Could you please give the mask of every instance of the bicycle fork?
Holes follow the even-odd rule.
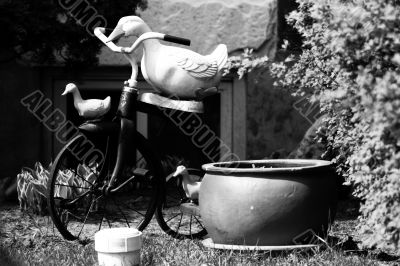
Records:
[[[136,128],[135,113],[136,115],[136,103],[138,95],[138,89],[129,87],[124,87],[121,96],[117,112],[117,116],[120,120],[120,129],[116,162],[113,171],[110,181],[107,188],[106,193],[113,192],[113,190],[119,190],[120,187],[115,189],[114,186],[115,183],[121,175],[128,158],[135,155],[131,153],[136,149],[133,149],[134,143],[134,138],[133,138]]]

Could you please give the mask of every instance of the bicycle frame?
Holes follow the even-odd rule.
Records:
[[[150,145],[149,141],[136,131],[136,111],[154,114],[163,114],[165,108],[187,112],[201,113],[203,106],[200,102],[171,99],[152,93],[145,92],[140,93],[137,83],[138,66],[136,60],[129,52],[133,52],[143,40],[150,38],[161,38],[165,40],[188,44],[188,40],[158,33],[145,33],[129,48],[118,47],[104,36],[104,29],[97,28],[95,33],[112,51],[124,53],[132,67],[132,73],[130,79],[125,82],[121,94],[117,111],[113,120],[104,119],[90,120],[79,126],[82,133],[70,140],[58,154],[51,171],[48,186],[48,202],[50,215],[61,235],[68,240],[83,239],[98,227],[100,231],[103,221],[107,221],[109,227],[113,224],[120,226],[125,223],[129,227],[135,223],[139,230],[144,230],[155,213],[158,224],[164,231],[174,237],[181,238],[203,237],[207,231],[196,216],[199,216],[198,206],[188,202],[180,183],[182,178],[172,174],[168,175],[163,168],[162,162]],[[79,145],[79,141],[87,132],[87,137],[94,137],[96,142],[99,135],[99,144],[106,140],[105,147],[100,145],[105,155],[104,163],[96,163],[90,166],[72,154],[70,148]],[[201,171],[187,168],[189,175],[201,179]],[[88,176],[96,178],[94,183],[90,182],[85,175],[80,173],[81,169],[91,169]],[[179,231],[183,220],[187,221],[186,227],[189,231]],[[171,227],[180,214],[179,228],[175,229]],[[71,183],[65,183],[65,173],[73,173],[70,177]],[[60,188],[72,192],[68,194],[59,194]],[[182,198],[171,197],[169,193],[182,195]],[[167,205],[167,197],[171,198]],[[165,219],[169,214],[173,217]],[[79,193],[73,193],[77,188]],[[137,160],[138,153],[141,161]],[[78,185],[83,181],[85,185]],[[79,233],[75,228],[80,228]],[[134,161],[134,165],[128,164]],[[136,204],[140,198],[140,204]]]
[[[136,104],[138,95],[138,91],[136,88],[124,87],[123,91],[122,91],[118,108],[117,116],[120,120],[120,127],[118,147],[117,158],[116,162],[106,193],[112,189],[116,179],[120,176],[125,162],[125,158],[128,158],[133,147],[134,143],[133,136],[136,129],[136,123],[134,117],[136,110]]]
[[[103,28],[96,28],[94,32],[97,37],[114,52],[123,53],[132,66],[132,73],[130,79],[124,83],[125,85],[122,91],[116,117],[120,122],[118,148],[117,153],[117,157],[110,181],[105,191],[106,194],[116,192],[125,184],[129,183],[129,179],[118,187],[114,188],[116,181],[121,174],[127,158],[132,155],[130,152],[134,150],[134,141],[133,137],[136,130],[136,125],[135,118],[137,107],[137,103],[139,92],[137,85],[138,66],[135,58],[131,54],[144,40],[151,39],[160,39],[181,44],[190,45],[190,40],[178,37],[154,32],[149,32],[139,37],[131,47],[127,48],[117,46],[112,42],[108,41],[106,36],[104,35],[105,29]],[[90,128],[90,122],[82,126],[81,129]]]
[[[112,132],[118,134],[118,145],[116,162],[107,188],[105,192],[108,193],[113,193],[120,189],[120,187],[116,188],[113,187],[115,182],[122,173],[123,168],[127,158],[135,155],[130,153],[132,152],[134,145],[133,137],[136,130],[136,125],[135,116],[137,108],[137,104],[138,90],[134,88],[124,87],[123,91],[122,91],[118,108],[116,115],[112,122],[110,121],[88,121],[79,126],[79,129],[84,132],[89,132],[97,134],[100,133],[107,133]],[[119,124],[114,121],[119,121]]]

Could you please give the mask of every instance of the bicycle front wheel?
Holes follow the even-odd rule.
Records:
[[[142,231],[149,223],[155,211],[158,201],[158,197],[161,190],[161,167],[149,148],[144,137],[136,132],[135,141],[137,147],[135,156],[130,161],[124,169],[122,178],[117,181],[117,186],[130,179],[117,193],[106,193],[105,189],[111,177],[116,158],[117,137],[111,136],[102,137],[100,140],[92,141],[81,135],[74,137],[61,151],[54,162],[48,184],[48,200],[49,212],[56,227],[64,238],[68,240],[86,240],[92,238],[96,232],[103,228],[120,227],[132,227]],[[92,149],[85,154],[82,153],[87,141],[93,144]]]
[[[171,174],[167,176],[164,188],[163,198],[156,211],[156,215],[157,221],[162,230],[171,236],[178,239],[183,239],[187,238],[192,239],[202,239],[207,233],[200,215],[199,206],[186,197],[185,193],[182,186],[182,176],[173,177]],[[202,170],[188,168],[188,172],[192,177],[200,181],[204,174]]]

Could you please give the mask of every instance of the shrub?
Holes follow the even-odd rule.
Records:
[[[265,68],[270,65],[270,59],[266,56],[260,57],[256,57],[253,53],[253,49],[245,48],[241,55],[235,55],[229,57],[225,66],[223,75],[227,75],[227,74],[236,72],[239,79],[243,78],[246,74],[251,72],[253,70],[259,68]]]
[[[47,186],[50,175],[49,171],[42,166],[38,161],[33,169],[26,167],[22,169],[20,174],[17,175],[17,190],[19,203],[21,211],[31,211],[36,214],[43,215],[47,214]],[[89,187],[89,183],[83,180],[86,179],[93,183],[95,176],[86,165],[79,165],[77,169],[78,173],[82,178],[76,178],[75,173],[70,170],[63,170],[58,173],[57,182],[54,193],[55,197],[60,197],[66,199],[72,199],[79,195],[83,194]]]
[[[354,195],[360,198],[362,202],[359,227],[363,237],[363,243],[368,246],[397,250],[400,237],[400,20],[400,0],[357,0],[353,1],[327,0],[320,1],[298,0],[299,8],[288,16],[289,23],[295,27],[303,37],[303,46],[300,55],[292,55],[286,61],[274,64],[271,70],[281,86],[292,89],[295,95],[305,96],[312,102],[319,102],[321,110],[325,113],[324,123],[319,130],[319,140],[327,144],[327,150],[324,156],[337,164],[337,170],[354,186]]]
[[[53,64],[58,62],[66,65],[75,66],[92,66],[98,62],[97,55],[103,45],[86,31],[91,30],[86,27],[93,18],[93,16],[87,15],[94,9],[97,15],[102,16],[105,20],[108,28],[114,27],[120,18],[129,14],[134,14],[138,7],[145,8],[147,4],[147,0],[135,0],[129,1],[121,0],[107,1],[103,0],[89,1],[63,1],[43,0],[39,1],[23,0],[14,0],[12,1],[0,1],[0,24],[2,25],[3,35],[7,37],[0,45],[3,52],[0,58],[0,63],[27,57],[32,62],[43,64]],[[63,5],[74,6],[69,9],[63,8]],[[84,9],[77,8],[82,6]],[[74,11],[77,6],[76,13]],[[103,26],[99,24],[96,26]]]
[[[49,176],[49,173],[40,163],[36,163],[34,169],[29,168],[25,167],[21,170],[21,173],[17,175],[17,190],[19,203],[21,211],[26,211],[31,210],[33,213],[43,215],[46,213],[47,203],[46,205],[47,184]]]

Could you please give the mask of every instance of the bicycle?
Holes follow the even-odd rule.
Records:
[[[206,231],[201,221],[198,206],[192,203],[185,195],[182,188],[182,177],[166,173],[159,157],[152,147],[148,140],[136,131],[135,116],[137,111],[148,113],[157,113],[167,108],[188,112],[201,112],[202,102],[184,101],[168,98],[148,92],[142,93],[136,88],[138,69],[136,61],[129,53],[124,53],[132,67],[132,74],[130,79],[125,82],[121,95],[117,113],[112,120],[100,119],[88,121],[79,126],[80,133],[72,138],[62,149],[57,156],[53,164],[48,184],[48,204],[50,216],[61,235],[68,240],[82,240],[93,237],[94,233],[104,227],[134,226],[140,231],[144,230],[151,220],[154,214],[160,227],[168,234],[176,238],[199,238],[206,235]],[[186,45],[190,45],[190,40],[158,33],[148,34],[140,40],[155,38]],[[122,48],[107,40],[104,28],[95,28],[95,35],[114,52],[123,52]],[[85,156],[83,146],[92,145],[92,149],[99,151],[98,156]],[[190,175],[196,176],[200,179],[203,175],[202,170],[188,169]]]

